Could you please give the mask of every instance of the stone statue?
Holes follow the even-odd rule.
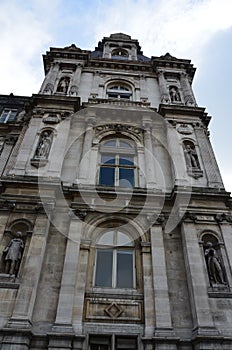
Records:
[[[7,246],[3,251],[3,257],[5,264],[5,272],[6,274],[15,275],[17,274],[22,256],[22,253],[24,248],[24,244],[22,238],[22,234],[21,232],[17,232],[15,238],[11,239],[11,240]]]
[[[206,243],[205,256],[208,269],[209,277],[212,282],[216,284],[226,284],[225,280],[224,282],[223,272],[220,260],[215,249],[214,250],[213,245],[210,241]]]
[[[69,93],[70,96],[77,96],[78,94],[78,90],[77,86],[73,85],[74,86],[71,86]]]
[[[58,85],[57,90],[57,92],[67,93],[68,88],[69,84],[69,79],[65,77],[66,78],[61,78]]]
[[[173,87],[172,88],[171,86],[169,91],[170,97],[172,102],[179,102],[181,101],[179,93],[177,88]]]
[[[36,150],[35,155],[37,158],[46,159],[47,159],[49,154],[52,142],[52,139],[51,134],[47,133],[49,132],[44,132],[41,136],[39,142],[39,143]]]
[[[195,147],[191,147],[190,144],[185,144],[184,147],[184,152],[187,168],[191,168],[200,169],[200,166],[198,158]]]

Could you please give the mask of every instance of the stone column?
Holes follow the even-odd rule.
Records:
[[[178,137],[175,125],[171,125],[170,123],[167,123],[167,135],[168,149],[170,156],[172,164],[171,164],[173,175],[173,185],[187,185],[188,181],[187,177],[186,168],[183,150],[182,146]]]
[[[99,84],[100,80],[99,80],[100,78],[99,71],[95,71],[93,76],[93,80],[91,92],[91,97],[96,97],[98,96],[99,88]]]
[[[226,222],[222,222],[218,225],[220,225],[220,227],[223,239],[224,239],[225,247],[221,248],[221,251],[223,255],[223,260],[225,267],[229,285],[232,287],[232,278],[231,271],[230,267],[232,266],[232,238],[231,234],[232,230],[232,226],[230,223]],[[229,261],[227,261],[227,256]],[[228,267],[228,263],[229,262],[229,265]],[[224,250],[225,248],[225,252]]]
[[[197,106],[196,101],[194,97],[190,83],[188,79],[188,75],[184,72],[182,72],[180,76],[180,81],[182,89],[183,96],[184,98],[184,102],[186,105],[193,106]]]
[[[73,331],[72,327],[73,309],[74,300],[76,284],[78,264],[81,238],[82,232],[82,222],[79,218],[75,217],[71,219],[69,231],[64,264],[58,304],[55,323],[53,329],[57,332],[71,332]]]
[[[95,123],[95,117],[91,116],[87,118],[86,125],[87,123],[84,139],[81,162],[80,163],[79,178],[79,182],[82,184],[88,183],[90,174],[89,175],[89,170],[91,154],[91,150],[93,139],[93,127]]]
[[[151,252],[151,248],[150,243],[144,242],[141,243],[142,249],[142,259],[143,273],[144,295],[144,315],[145,321],[144,319],[145,326],[144,333],[144,337],[150,339],[154,336],[155,325],[154,320],[155,320],[154,299],[154,292],[152,282],[152,275]]]
[[[38,285],[47,241],[47,237],[50,225],[50,221],[48,217],[44,214],[38,214],[35,224],[24,267],[22,272],[22,276],[18,293],[13,312],[12,317],[9,321],[8,326],[10,328],[15,328],[20,327],[30,328],[31,322]]]
[[[155,316],[156,334],[160,336],[170,336],[172,329],[172,325],[170,303],[168,291],[167,271],[163,238],[162,225],[156,225],[151,228],[151,241],[152,257],[153,277],[153,281],[155,300]]]
[[[43,93],[48,94],[54,93],[55,82],[58,75],[59,69],[59,64],[60,63],[56,62],[52,64],[46,76],[39,92],[39,93]],[[47,91],[47,89],[49,85],[51,89],[50,91],[51,92]]]
[[[140,92],[141,92],[140,98],[143,99],[143,98],[146,99],[148,94],[147,91],[146,83],[145,78],[144,74],[143,76],[142,74],[140,77],[140,90],[141,88]]]
[[[78,95],[78,92],[80,84],[81,77],[83,65],[79,63],[77,66],[75,71],[72,77],[71,81],[69,85],[68,91],[69,95],[76,96]]]
[[[158,70],[158,78],[159,84],[161,95],[161,103],[170,103],[170,98],[169,93],[167,89],[166,82],[164,75],[164,73],[161,69],[159,72]]]
[[[146,178],[147,188],[154,188],[156,183],[155,178],[154,162],[153,151],[152,141],[151,134],[151,128],[150,123],[144,122],[143,126],[144,128],[144,134],[145,158]]]
[[[199,148],[201,151],[201,156],[202,160],[205,170],[208,182],[208,187],[224,188],[222,180],[220,173],[214,154],[212,147],[208,138],[206,134],[205,135],[205,130],[201,127],[195,127],[195,134],[198,142]]]
[[[190,302],[192,311],[193,323],[193,335],[203,335],[208,336],[217,334],[214,324],[209,304],[207,282],[205,273],[204,268],[204,264],[194,222],[186,220],[182,222],[181,232],[184,252],[185,263],[187,276],[187,280],[190,298]]]

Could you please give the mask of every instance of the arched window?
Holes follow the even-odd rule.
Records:
[[[103,234],[98,241],[96,247],[95,279],[94,283],[95,287],[128,288],[134,288],[135,284],[134,253],[134,241],[125,233],[117,229],[113,229],[115,230],[108,231]]]
[[[126,85],[121,83],[116,83],[109,85],[107,89],[107,94],[108,98],[122,99],[126,99],[128,100],[131,98],[132,94],[132,92],[129,86]]]
[[[116,138],[108,139],[100,144],[100,162],[99,181],[99,185],[108,186],[133,187],[136,185],[136,170],[135,161],[136,151],[134,143],[125,138]]]
[[[126,60],[127,60],[129,56],[127,50],[124,50],[120,48],[113,50],[111,56],[113,59]]]

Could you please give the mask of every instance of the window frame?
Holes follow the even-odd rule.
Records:
[[[14,121],[18,111],[18,109],[12,108],[4,108],[1,113],[0,118],[0,123],[5,123],[6,125],[6,123]],[[3,115],[6,113],[7,114],[4,120],[2,122]],[[11,119],[12,115],[12,113],[14,114],[13,117],[13,119]]]
[[[136,146],[134,142],[126,138],[122,137],[113,137],[105,140],[101,142],[99,149],[99,158],[98,165],[99,163],[98,180],[98,186],[105,186],[121,188],[133,188],[138,186],[138,176],[137,157],[137,153]],[[133,173],[133,183],[129,180],[128,181],[132,186],[124,186],[119,182],[124,179],[120,177],[120,170],[133,170],[132,175]],[[107,168],[114,170],[113,175],[114,179],[112,184],[104,184],[102,177],[101,179],[102,174],[102,170]],[[111,156],[116,161],[113,163],[107,163],[102,161],[102,157],[107,156]],[[131,164],[124,164],[120,161],[126,159],[130,162],[129,158],[133,159],[132,160]],[[115,146],[106,146],[105,143],[109,142],[115,140]],[[129,147],[121,147],[120,142],[127,143]],[[131,179],[129,176],[126,180]]]
[[[102,232],[96,244],[95,249],[94,263],[93,280],[93,285],[94,289],[102,289],[121,290],[128,290],[136,289],[136,246],[130,235],[128,233],[117,228],[107,230]],[[98,262],[98,252],[105,249],[106,250],[112,250],[112,259],[111,282],[111,286],[96,285],[97,271],[99,267]],[[132,282],[131,286],[122,287],[124,286],[118,286],[118,276],[119,272],[118,267],[118,258],[119,260],[118,253],[119,251],[128,253],[129,251],[132,258],[132,262],[131,266],[132,268],[132,272],[131,276],[132,278]],[[121,233],[128,237],[128,239],[133,243],[130,245],[116,245],[117,239],[116,237],[118,233]],[[98,243],[104,235],[113,231],[113,244],[100,244]]]
[[[112,82],[109,84],[108,85],[106,89],[106,95],[108,99],[112,99],[126,101],[131,101],[133,96],[133,92],[132,88],[129,84],[123,83],[125,82],[115,81],[117,82]],[[113,94],[116,96],[109,96],[110,94],[113,95]],[[127,96],[129,97],[126,97]]]

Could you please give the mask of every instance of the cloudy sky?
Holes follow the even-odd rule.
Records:
[[[102,38],[116,32],[123,32],[138,40],[146,56],[159,56],[168,52],[175,57],[191,59],[197,69],[193,86],[199,107],[206,107],[206,111],[213,117],[210,125],[211,139],[227,191],[232,191],[232,162],[231,158],[232,146],[232,113],[229,107],[232,96],[232,64],[230,64],[232,53],[232,0],[48,0],[0,0],[0,44],[1,50],[0,63],[1,90],[0,94],[30,95],[38,92],[43,79],[42,54],[51,47],[63,47],[74,43],[82,49],[92,50]]]

